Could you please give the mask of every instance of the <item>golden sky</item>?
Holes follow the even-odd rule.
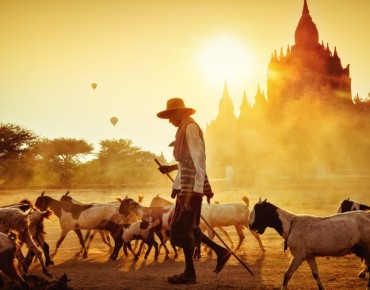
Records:
[[[294,45],[294,33],[302,12],[303,0],[188,0],[184,1],[168,0],[61,0],[57,1],[41,0],[26,1],[0,0],[0,123],[14,123],[31,130],[42,137],[51,138],[62,137],[84,139],[98,148],[98,142],[103,139],[126,138],[143,149],[159,154],[163,151],[167,157],[172,156],[166,145],[174,138],[175,128],[166,121],[157,118],[156,113],[164,109],[167,99],[176,96],[183,97],[186,105],[195,108],[198,112],[193,116],[203,127],[217,116],[219,99],[222,95],[224,79],[226,79],[230,95],[234,102],[237,116],[244,90],[249,98],[255,97],[258,83],[266,93],[266,73],[271,54],[282,47],[285,54],[288,45]],[[370,0],[307,0],[310,14],[318,29],[320,42],[328,43],[332,53],[335,46],[344,68],[349,63],[352,82],[352,94],[366,97],[370,91]],[[115,128],[109,121],[111,115],[120,118]],[[90,86],[94,82],[98,84],[95,90]]]

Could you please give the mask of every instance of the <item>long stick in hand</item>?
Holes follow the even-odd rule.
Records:
[[[218,234],[209,224],[201,214],[200,216],[201,218],[207,226],[211,229],[213,233],[231,253],[241,264],[245,268],[246,268],[251,275],[254,276],[254,274],[246,264],[235,254],[233,250],[230,249],[230,248],[223,240]],[[174,179],[166,171],[165,175],[166,174],[170,180],[174,183]],[[158,166],[161,166],[160,162],[156,159],[154,159]]]

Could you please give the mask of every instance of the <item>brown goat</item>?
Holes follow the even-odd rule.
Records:
[[[24,212],[22,210],[15,208],[0,208],[0,231],[6,234],[10,232],[10,231],[14,231],[18,233],[18,237],[20,241],[26,244],[29,248],[37,257],[43,270],[43,272],[46,276],[51,277],[51,275],[46,268],[44,262],[42,258],[42,253],[40,249],[36,245],[30,234],[29,227],[30,222],[29,217],[30,211]]]
[[[21,289],[29,289],[29,285],[20,275],[17,268],[15,266],[14,262],[17,250],[16,241],[16,236],[14,233],[10,232],[8,235],[0,232],[0,270],[6,275],[13,281],[14,281],[19,285]],[[4,286],[0,276],[0,289]]]

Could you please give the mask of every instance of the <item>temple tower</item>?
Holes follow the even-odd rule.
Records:
[[[344,69],[335,47],[333,52],[331,52],[328,44],[319,43],[319,34],[316,25],[313,21],[308,7],[307,0],[304,0],[303,8],[301,17],[295,31],[295,43],[291,48],[288,46],[285,56],[281,48],[279,58],[276,50],[272,55],[268,68],[267,93],[270,106],[275,106],[280,109],[287,102],[303,99],[310,101],[314,101],[319,100],[327,102],[337,102],[352,103],[351,84],[351,80],[349,72],[349,65]]]

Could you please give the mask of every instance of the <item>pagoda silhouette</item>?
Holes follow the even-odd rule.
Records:
[[[328,44],[320,43],[318,30],[310,15],[307,1],[304,0],[302,13],[295,31],[295,44],[287,47],[285,55],[281,47],[279,55],[276,50],[272,53],[267,75],[267,95],[258,86],[253,105],[249,103],[246,93],[243,94],[238,118],[235,113],[234,106],[225,80],[223,94],[219,102],[219,114],[204,128],[207,148],[207,170],[213,179],[231,179],[237,185],[251,184],[258,181],[317,179],[333,179],[348,176],[369,176],[370,166],[364,159],[370,148],[370,109],[370,102],[361,100],[359,96],[352,97],[350,66],[343,67],[336,48],[332,52]]]

